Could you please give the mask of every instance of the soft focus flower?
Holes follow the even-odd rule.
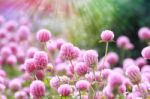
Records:
[[[26,59],[25,64],[26,71],[29,73],[33,73],[35,71],[36,67],[35,60],[33,59]]]
[[[15,93],[15,99],[28,99],[28,98],[27,94],[23,91],[19,91]]]
[[[141,81],[141,76],[139,68],[136,66],[131,66],[127,68],[126,73],[129,78],[133,84],[139,84]]]
[[[44,83],[43,82],[39,80],[36,80],[32,82],[30,86],[30,92],[33,97],[37,97],[38,98],[44,96],[45,94],[46,89]]]
[[[129,42],[130,44],[130,41],[128,37],[126,36],[120,36],[119,38],[118,36],[117,42],[116,40],[117,46],[120,48],[124,48]]]
[[[84,58],[84,62],[89,66],[96,65],[98,62],[98,53],[94,50],[90,50],[86,51],[83,57]]]
[[[71,43],[66,43],[62,45],[60,51],[60,57],[63,59],[68,60],[72,60],[78,57],[79,55],[79,49],[78,48],[73,46]]]
[[[76,82],[76,88],[81,91],[84,91],[89,90],[90,86],[90,83],[86,80],[80,80]]]
[[[50,85],[53,89],[57,90],[60,84],[60,79],[57,77],[53,77],[50,81]]]
[[[150,47],[149,46],[144,48],[143,49],[141,53],[142,55],[145,59],[150,59]]]
[[[100,36],[102,41],[107,42],[112,41],[114,37],[114,33],[112,31],[108,30],[104,30],[104,32],[103,30]]]
[[[74,69],[76,73],[80,76],[81,76],[87,73],[88,69],[88,67],[86,63],[82,62],[78,62],[78,64],[77,62]]]
[[[42,51],[39,51],[34,54],[34,58],[37,70],[38,69],[42,69],[46,68],[46,67],[48,63],[48,56],[46,52]]]
[[[138,35],[141,40],[150,40],[150,29],[147,27],[143,27],[139,29],[141,30],[138,31]]]
[[[71,94],[72,90],[71,86],[67,84],[63,84],[59,86],[61,87],[58,88],[58,93],[62,96],[69,96]]]
[[[112,89],[116,87],[121,85],[123,82],[123,76],[122,75],[118,73],[112,72],[108,77],[108,84]]]
[[[116,54],[118,53],[113,52],[109,52],[106,57],[106,61],[111,65],[113,65],[117,63],[119,59],[118,55]]]
[[[37,40],[41,42],[46,42],[50,40],[51,38],[51,32],[49,32],[49,31],[45,29],[42,29],[38,31],[36,35]]]

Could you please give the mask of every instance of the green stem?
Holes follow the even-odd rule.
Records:
[[[79,89],[79,93],[80,99],[82,99],[81,93]]]
[[[109,42],[106,42],[106,45],[104,58],[103,60],[102,69],[104,69],[104,65],[106,58],[107,55]]]

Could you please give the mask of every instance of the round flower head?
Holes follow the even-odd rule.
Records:
[[[21,89],[21,82],[17,79],[15,79],[9,82],[9,88],[13,91],[19,91],[17,90]]]
[[[113,32],[109,30],[106,30],[102,32],[100,36],[102,41],[107,42],[112,41],[114,37],[114,33]]]
[[[59,50],[61,47],[65,42],[63,39],[57,39],[56,42],[56,46]]]
[[[43,82],[39,80],[36,80],[32,82],[30,86],[30,92],[33,97],[39,97],[37,98],[44,96],[45,94],[46,89],[44,83]]]
[[[16,55],[18,51],[18,44],[13,42],[9,43],[9,46],[13,54]]]
[[[131,58],[127,58],[123,60],[123,70],[127,71],[126,70],[127,68],[132,65],[132,66],[136,65],[135,61]]]
[[[37,70],[38,69],[42,69],[46,68],[46,67],[48,63],[48,57],[47,53],[42,51],[39,51],[35,53],[34,56],[35,61],[36,65]]]
[[[121,36],[117,39],[116,43],[117,41],[117,46],[120,48],[125,48],[125,47],[129,42],[130,44],[130,41],[128,37],[126,36]]]
[[[18,30],[18,32],[17,30],[18,36],[20,41],[27,40],[29,36],[30,32],[29,27],[25,26],[21,26]]]
[[[8,21],[5,25],[6,29],[10,32],[12,32],[16,30],[17,26],[18,25],[16,21],[12,20],[10,21]]]
[[[139,68],[136,66],[129,66],[126,71],[126,73],[129,78],[133,84],[139,84],[141,81],[141,76]]]
[[[28,49],[27,52],[27,57],[29,58],[33,58],[33,57],[36,52],[37,50],[38,52],[38,49],[34,47],[32,47]]]
[[[60,51],[60,57],[65,60],[72,60],[78,57],[79,55],[79,50],[76,46],[75,48],[71,43],[66,43],[62,45]]]
[[[147,64],[147,62],[144,58],[140,57],[138,58],[137,58],[135,62],[136,62],[136,64],[140,69]]]
[[[112,89],[116,87],[121,85],[123,82],[123,76],[121,74],[114,72],[113,72],[109,75],[108,80],[108,84]]]
[[[124,49],[129,50],[130,50],[134,49],[134,45],[131,43],[127,43],[124,47]]]
[[[117,63],[119,59],[118,55],[116,54],[118,53],[113,52],[109,52],[106,58],[106,61],[111,65],[113,65]]]
[[[50,81],[50,85],[53,89],[57,90],[60,84],[60,79],[57,77],[53,77]]]
[[[35,71],[36,67],[35,60],[33,59],[26,59],[25,62],[25,67],[27,72],[29,73],[33,73]]]
[[[102,78],[107,80],[112,71],[110,70],[112,69],[103,69],[101,72],[101,74]]]
[[[58,88],[58,93],[62,96],[69,96],[71,94],[72,90],[71,86],[67,84],[63,84],[59,86],[61,87]]]
[[[142,56],[146,59],[150,59],[150,46],[143,48],[142,53],[141,51]]]
[[[17,62],[17,60],[15,56],[14,55],[10,55],[7,59],[6,61],[7,63],[8,64],[12,66],[16,64]]]
[[[90,83],[86,80],[80,80],[76,82],[76,88],[81,91],[84,91],[89,90],[90,86]]]
[[[2,38],[6,38],[7,36],[7,31],[6,30],[2,28],[1,30],[0,28],[0,36],[1,40]]]
[[[98,53],[94,50],[89,50],[87,51],[86,51],[83,57],[85,63],[89,66],[96,65],[98,62]]]
[[[27,94],[23,91],[19,91],[15,93],[15,99],[28,99],[28,98]]]
[[[43,70],[36,70],[35,75],[37,78],[37,79],[42,80],[44,79],[45,73]]]
[[[49,32],[49,31],[45,29],[42,29],[38,31],[36,35],[37,40],[41,42],[46,42],[50,40],[51,38],[51,32]]]
[[[138,35],[141,40],[150,40],[150,29],[147,27],[143,27],[139,29],[141,30],[138,31]]]
[[[0,51],[0,53],[3,58],[4,59],[5,59],[9,57],[9,55],[13,54],[12,53],[11,49],[8,47],[3,47]]]
[[[47,46],[48,50],[50,53],[54,53],[56,50],[56,44],[54,43],[48,43]]]
[[[88,67],[86,63],[82,62],[78,62],[77,64],[76,62],[75,69],[76,73],[80,76],[86,74],[88,70]]]

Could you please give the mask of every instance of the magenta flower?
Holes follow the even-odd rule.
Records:
[[[85,91],[89,90],[90,86],[90,83],[86,80],[80,80],[78,81],[77,81],[75,86],[76,86],[77,89],[81,91]]]
[[[37,40],[41,42],[49,42],[47,41],[51,40],[52,36],[51,38],[51,32],[50,32],[46,29],[42,29],[38,31],[36,35]]]
[[[74,68],[75,72],[80,76],[81,76],[87,73],[88,71],[88,67],[86,63],[82,62],[78,62],[78,64],[77,62]]]
[[[67,84],[63,84],[59,86],[61,87],[58,88],[58,93],[62,96],[69,96],[71,94],[72,90],[71,86]]]
[[[45,94],[46,89],[44,83],[43,82],[39,80],[36,80],[32,82],[30,86],[30,92],[33,97],[37,97],[38,98],[44,96]]]
[[[102,41],[107,42],[112,41],[114,37],[114,33],[113,32],[109,30],[106,30],[102,32],[100,36],[100,37]]]
[[[126,73],[129,78],[133,84],[139,84],[141,81],[141,76],[140,71],[138,67],[139,66],[129,66],[126,71]]]
[[[39,51],[34,54],[34,58],[37,70],[38,69],[45,69],[48,63],[48,56],[46,52],[42,51]]]
[[[150,59],[150,46],[143,48],[142,53],[141,51],[142,56],[146,59]]]

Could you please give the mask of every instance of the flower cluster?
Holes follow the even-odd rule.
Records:
[[[145,47],[141,52],[141,56],[135,59],[128,57],[119,57],[120,55],[113,51],[109,51],[109,43],[114,43],[115,39],[114,38],[115,34],[111,30],[107,30],[103,31],[100,35],[100,39],[101,43],[106,43],[105,55],[98,55],[98,52],[96,50],[92,49],[87,50],[78,48],[78,47],[62,39],[53,37],[51,32],[47,29],[40,29],[34,36],[31,32],[31,27],[27,24],[23,24],[13,20],[14,21],[4,21],[0,23],[0,62],[1,69],[0,70],[0,99],[9,99],[9,97],[13,97],[13,99],[64,99],[62,98],[69,99],[150,99],[150,67],[147,60],[150,60],[150,47]],[[134,49],[134,45],[131,43],[130,39],[126,36],[119,36],[116,41],[116,46],[123,49],[127,51]],[[150,29],[145,27],[140,29],[138,33],[141,40],[150,40]],[[11,77],[6,69],[7,68],[11,68],[12,72],[19,72],[19,75]],[[36,46],[32,45],[33,41],[35,43],[41,44],[41,46]],[[32,39],[36,37],[36,40]]]

